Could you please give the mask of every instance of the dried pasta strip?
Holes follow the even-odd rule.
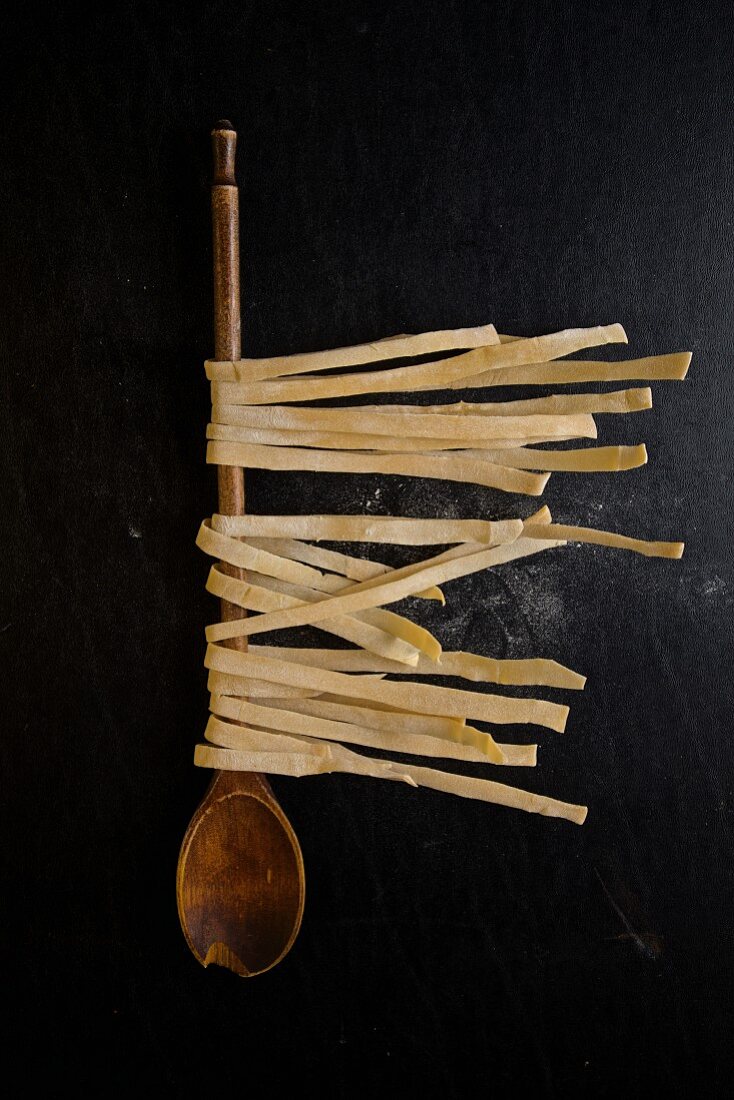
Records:
[[[210,709],[215,715],[263,728],[339,742],[344,741],[373,748],[426,756],[442,756],[449,758],[499,764],[505,763],[505,756],[492,738],[488,737],[486,754],[471,747],[420,734],[407,733],[401,729],[400,714],[394,716],[392,729],[379,731],[354,723],[333,720],[277,708],[269,708],[228,697],[214,697],[210,700]]]
[[[683,352],[618,362],[586,361],[550,362],[507,369],[489,370],[470,379],[464,379],[445,385],[445,389],[480,388],[490,386],[579,384],[593,382],[612,382],[632,380],[681,380],[685,378],[691,361],[691,353]],[[429,390],[431,386],[425,386],[421,389]]]
[[[360,646],[369,652],[382,655],[392,653],[398,655],[392,658],[409,667],[414,666],[419,655],[415,648],[402,641],[367,623],[360,623],[346,617],[335,621],[327,620],[319,623],[319,629]],[[224,641],[233,637],[238,637],[237,626],[231,627],[228,623],[244,621],[236,619],[209,625],[206,629],[206,641],[215,642]]]
[[[645,556],[678,559],[682,557],[685,543],[640,540],[615,533],[588,528],[556,524],[548,526],[540,526],[528,525],[524,530],[524,535],[531,539],[537,538],[541,539],[555,536],[567,541],[582,542],[629,550]]]
[[[217,747],[213,752],[232,751],[238,756],[273,760],[276,766],[265,769],[258,767],[257,771],[267,771],[277,774],[300,775],[326,773],[336,771],[358,774],[373,778],[386,778],[406,782],[411,786],[417,785],[406,774],[401,765],[392,761],[364,757],[338,744],[288,736],[283,734],[234,726],[211,716],[204,735],[211,741],[216,741]],[[200,744],[195,751],[195,765],[212,766],[200,763]],[[244,741],[248,747],[238,750],[229,749],[229,745],[242,745]],[[235,770],[253,770],[239,767]]]
[[[478,327],[438,331],[412,335],[398,335],[363,344],[320,351],[265,358],[243,359],[232,361],[205,361],[207,379],[249,382],[310,372],[357,366],[364,364],[414,356],[479,347],[500,342],[493,324]]]
[[[464,797],[519,809],[527,812],[565,819],[581,825],[587,816],[587,807],[575,805],[487,780],[482,780],[404,764],[393,765],[402,769],[401,774],[389,771],[369,772],[367,768],[379,764],[377,760],[353,756],[365,761],[367,767],[358,773],[388,779],[413,780],[414,785],[423,786]],[[307,753],[245,752],[199,744],[195,750],[194,763],[198,766],[222,770],[253,771],[294,776],[340,771],[357,771],[358,766],[346,761],[345,766],[332,760]]]
[[[381,761],[352,754],[352,760],[341,756],[317,756],[308,751],[309,743],[303,740],[301,752],[278,752],[240,751],[207,744],[196,744],[194,758],[195,766],[219,770],[248,771],[264,774],[274,774],[295,777],[324,774],[340,773],[357,774],[372,778],[379,778],[407,783],[411,786],[417,786],[403,771],[385,770]]]
[[[540,450],[524,447],[483,452],[491,460],[497,461],[501,459],[503,464],[523,469],[542,470],[551,472],[616,472],[629,470],[646,464],[648,457],[645,444],[631,446],[609,446],[562,450]]]
[[[405,663],[414,664],[416,653],[422,653],[431,661],[439,660],[441,653],[441,645],[434,635],[408,618],[381,608],[372,608],[357,613],[353,618],[378,628],[388,634],[407,643],[415,652],[411,660],[406,659]],[[351,587],[348,581],[342,582],[340,578],[326,576],[320,591],[303,586],[293,585],[273,578],[259,577],[259,583],[272,591],[294,596],[303,603],[309,603],[323,598],[322,591],[337,593]],[[251,575],[246,572],[244,580],[252,584]]]
[[[477,484],[505,491],[537,496],[543,492],[549,475],[532,474],[483,461],[442,454],[427,464],[423,456],[408,454],[375,454],[311,450],[305,448],[277,447],[210,441],[207,447],[207,462],[211,464],[274,470],[304,470],[318,472],[357,473],[361,474],[378,473],[431,478]]]
[[[216,515],[211,518],[214,529],[232,537],[276,538],[283,536],[301,539],[405,545],[437,545],[466,542],[493,544],[509,541],[515,537],[514,528],[507,527],[507,521],[494,521],[467,519],[427,519],[403,517],[360,515],[248,515],[241,516]]]
[[[589,413],[512,415],[495,416],[445,413],[438,416],[433,413],[394,411],[394,407],[386,406],[379,412],[371,410],[365,413],[361,407],[322,408],[275,406],[253,407],[239,405],[236,425],[220,421],[209,425],[214,433],[223,433],[227,428],[240,435],[208,434],[212,438],[248,441],[248,434],[241,429],[258,427],[270,431],[286,429],[391,436],[419,437],[429,441],[438,436],[471,442],[477,439],[570,436],[596,439],[597,433],[593,418]]]
[[[390,406],[391,411],[431,414],[513,416],[542,414],[547,415],[604,414],[622,414],[652,409],[652,393],[649,387],[644,387],[600,393],[558,394],[543,397],[495,402],[468,402],[460,401],[444,405],[412,405]],[[236,419],[228,420],[239,406],[231,406],[224,409],[224,422],[237,423]],[[359,406],[363,412],[381,413],[385,406]]]
[[[300,752],[270,751],[240,751],[207,744],[196,744],[194,758],[195,766],[219,770],[244,771],[298,777],[339,772],[365,775],[369,777],[407,782],[406,776],[396,771],[388,771],[379,766],[380,762],[353,754],[356,760],[350,761],[312,754],[308,750],[309,744],[303,741]],[[414,781],[408,785],[415,786]]]
[[[533,767],[537,765],[537,744],[521,745],[517,744],[495,743],[503,756],[502,760],[491,760],[481,751],[470,745],[457,744],[419,735],[408,738],[401,738],[398,747],[391,735],[365,729],[362,733],[356,736],[344,737],[346,741],[366,747],[416,755],[458,760],[469,763],[493,764],[498,766]]]
[[[477,741],[472,734],[479,733],[483,739],[490,735],[474,730],[465,742],[464,733],[471,728],[460,718],[414,713],[397,708],[384,708],[366,700],[358,701],[346,696],[343,701],[336,701],[342,697],[323,697],[308,699],[295,699],[287,704],[287,708],[298,714],[328,719],[338,723],[348,723],[387,732],[395,729],[397,719],[400,732],[413,735],[423,735],[467,745],[486,755],[487,742],[481,739]],[[259,703],[265,709],[272,704],[265,696]],[[273,703],[277,707],[283,704]],[[263,726],[269,722],[261,722]]]
[[[238,632],[229,636],[249,636],[266,631],[316,623],[322,619],[349,614],[400,600],[433,583],[441,583],[477,572],[485,568],[501,564],[562,544],[562,540],[540,541],[519,539],[513,543],[477,552],[472,543],[454,550],[465,550],[461,556],[453,556],[452,550],[427,561],[437,564],[422,563],[393,571],[384,582],[381,578],[355,585],[342,594],[287,611],[269,613],[231,624]]]
[[[273,404],[341,397],[370,393],[449,388],[452,383],[496,370],[514,370],[529,364],[542,363],[591,347],[612,343],[626,343],[627,339],[621,324],[583,329],[574,329],[506,344],[484,346],[455,357],[417,365],[337,376],[316,376],[249,383],[211,382],[212,405],[224,403],[251,405]]]
[[[284,557],[288,557],[340,575],[356,581],[364,580],[383,575],[390,572],[391,567],[382,563],[345,554],[298,540],[281,536],[261,538],[256,536],[248,538],[249,544]]]
[[[462,651],[450,652],[444,651],[438,663],[419,658],[417,665],[409,670],[411,674],[424,675],[456,676],[476,682],[495,683],[508,686],[539,685],[575,690],[582,690],[586,682],[585,677],[554,661],[540,658],[515,660],[497,659]],[[356,650],[324,649],[305,647],[288,647],[251,645],[250,650],[253,654],[282,660],[289,660],[335,671],[372,673],[379,672],[400,674],[406,671],[400,664]]]
[[[542,700],[513,698],[409,682],[395,683],[387,681],[372,683],[340,673],[255,656],[251,654],[210,644],[206,650],[205,665],[218,671],[253,676],[276,683],[285,683],[390,704],[416,713],[473,719],[497,724],[518,723],[534,723],[562,732],[568,715],[568,707]]]
[[[318,448],[330,450],[383,451],[393,453],[407,453],[424,452],[429,447],[433,450],[458,450],[466,448],[468,441],[454,438],[436,437],[430,439],[397,435],[310,431],[249,428],[222,424],[210,424],[207,429],[207,439],[228,442],[243,442],[251,444]],[[475,447],[521,446],[528,443],[547,442],[583,438],[583,434],[546,434],[535,436],[525,436],[521,438],[489,439],[475,438],[470,443]]]
[[[264,549],[283,557],[288,557],[321,568],[326,569],[352,580],[360,581],[387,574],[392,570],[390,566],[372,560],[355,557],[293,539],[287,538],[250,538],[250,544],[260,549]],[[417,597],[436,600],[445,605],[445,599],[440,588],[434,587],[423,592],[416,593]]]
[[[208,675],[207,690],[213,694],[231,695],[273,701],[274,684],[255,678],[234,675],[211,670]],[[277,698],[279,702],[287,698],[289,703],[314,698],[322,693],[314,690],[282,684],[277,687]],[[368,677],[374,682],[382,680],[384,675],[372,675]]]
[[[252,584],[248,581],[225,574],[214,565],[210,572],[206,587],[208,591],[231,604],[249,610],[263,613],[274,612],[302,606],[306,601],[290,595],[277,592],[268,587]],[[419,654],[418,648],[375,625],[347,616],[321,622],[320,628],[372,652],[410,666],[416,665]],[[234,620],[210,625],[206,630],[207,641],[219,641],[238,636],[238,622],[243,620]]]
[[[564,819],[576,824],[584,824],[589,809],[585,806],[572,804],[488,780],[484,780],[413,765],[401,765],[404,772],[415,780],[418,785],[462,797],[494,803],[532,813]]]

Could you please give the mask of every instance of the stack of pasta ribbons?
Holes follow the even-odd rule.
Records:
[[[242,616],[206,628],[211,717],[194,759],[199,766],[299,776],[343,772],[402,782],[583,823],[588,809],[498,782],[403,762],[413,756],[496,766],[534,767],[538,746],[506,743],[476,725],[530,724],[559,732],[564,730],[569,708],[554,701],[432,685],[431,676],[454,677],[477,683],[581,690],[585,677],[549,659],[500,660],[467,652],[443,652],[440,641],[416,621],[386,608],[408,596],[445,603],[443,584],[572,542],[592,543],[659,557],[680,558],[683,543],[647,541],[597,529],[555,524],[545,505],[528,518],[499,519],[356,515],[216,515],[202,524],[196,544],[216,560],[208,576],[207,591],[242,610]],[[393,337],[364,345],[275,358],[206,362],[213,395],[207,462],[271,470],[387,474],[468,482],[515,494],[540,496],[554,471],[591,473],[628,470],[647,463],[646,446],[598,446],[595,415],[631,413],[652,408],[650,387],[597,392],[559,393],[530,399],[442,404],[313,405],[326,399],[455,389],[684,379],[692,356],[688,352],[615,362],[561,358],[598,345],[627,342],[621,325],[569,330],[533,338],[504,336],[489,326]],[[353,649],[246,645],[251,635],[309,625],[351,644]],[[320,543],[449,548],[397,569]],[[452,353],[417,365],[393,365],[398,359]],[[401,760],[362,754],[347,745],[400,754]]]

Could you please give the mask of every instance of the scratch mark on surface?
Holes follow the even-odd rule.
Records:
[[[625,928],[625,933],[611,938],[617,940],[630,939],[635,945],[643,957],[652,960],[657,959],[662,952],[662,945],[659,937],[652,933],[639,933],[634,929],[626,916],[614,899],[595,866],[594,871],[609,902]]]

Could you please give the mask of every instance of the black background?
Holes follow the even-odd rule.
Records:
[[[288,1096],[312,1084],[323,1097],[416,1095],[675,1096],[728,1094],[732,1064],[732,588],[730,498],[731,423],[732,21],[727,3],[413,2],[132,4],[85,13],[71,5],[6,7],[2,74],[3,170],[3,510],[6,566],[2,598],[5,962],[12,1058],[31,1084],[68,1082],[85,1090],[190,1095],[211,1087]],[[448,607],[423,613],[444,642],[498,655],[556,657],[590,676],[563,737],[542,732],[539,769],[517,782],[591,807],[584,827],[346,777],[273,781],[303,846],[308,876],[307,914],[295,949],[275,971],[249,982],[195,964],[178,929],[173,886],[178,843],[208,780],[190,761],[206,715],[202,628],[215,612],[203,588],[208,564],[192,545],[200,519],[215,507],[215,478],[203,461],[208,399],[201,363],[212,352],[208,130],[223,115],[241,132],[243,344],[254,355],[339,345],[399,332],[485,323],[522,334],[621,320],[634,355],[691,348],[695,362],[685,385],[656,385],[654,412],[601,420],[603,442],[647,441],[651,465],[617,477],[555,475],[545,496],[556,518],[688,543],[680,564],[578,546],[450,586]],[[513,514],[517,500],[445,482],[252,473],[247,482],[252,511],[366,510],[434,515]]]

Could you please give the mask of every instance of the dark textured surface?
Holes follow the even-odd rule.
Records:
[[[315,1083],[324,1097],[423,1095],[659,1096],[728,1095],[732,1065],[732,588],[730,497],[731,430],[732,20],[726,3],[411,3],[280,4],[120,5],[115,14],[25,4],[5,18],[3,82],[3,356],[5,575],[2,600],[5,902],[9,909],[5,998],[19,1036],[10,1050],[32,1083],[66,1080],[96,1094],[191,1095],[198,1086],[290,1096]],[[695,365],[685,386],[657,385],[653,413],[602,420],[605,441],[648,441],[651,465],[618,477],[554,475],[546,497],[557,517],[688,543],[680,564],[579,547],[449,587],[449,606],[424,615],[445,642],[495,654],[556,656],[590,675],[564,736],[542,733],[540,765],[523,783],[591,806],[584,828],[352,778],[273,782],[303,844],[308,876],[306,919],[294,951],[274,973],[249,983],[194,965],[178,928],[173,887],[178,844],[207,781],[190,763],[206,714],[202,627],[214,610],[202,588],[208,566],[192,545],[198,522],[215,504],[215,479],[203,462],[208,397],[200,363],[210,352],[209,129],[224,114],[240,129],[244,347],[251,355],[300,350],[401,332],[493,321],[519,334],[620,319],[636,355],[691,347]],[[254,473],[248,480],[252,510],[368,509],[434,515],[511,511],[511,499],[443,483]]]

